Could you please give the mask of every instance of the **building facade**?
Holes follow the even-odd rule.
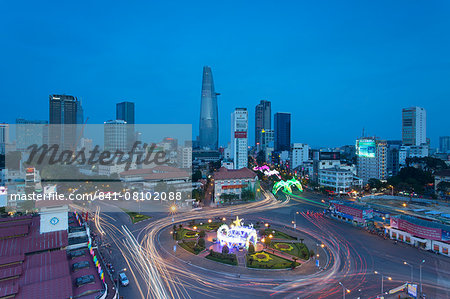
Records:
[[[440,153],[446,153],[450,152],[450,136],[442,136],[440,137],[439,138],[439,149]]]
[[[80,127],[76,124],[81,124],[83,117],[83,110],[80,102],[76,97],[69,95],[49,95],[49,124],[51,125],[49,128],[49,144],[59,144],[65,149],[73,149],[76,147],[76,143],[80,136]]]
[[[19,118],[16,121],[16,149],[19,151],[23,151],[27,149],[31,145],[35,144],[39,147],[43,144],[48,142],[48,121],[42,120],[30,120]]]
[[[109,120],[104,123],[104,149],[107,151],[114,152],[117,150],[124,152],[127,150],[127,123],[122,120]]]
[[[261,100],[259,104],[256,106],[255,111],[255,146],[259,149],[258,145],[260,145],[262,131],[272,130],[271,129],[271,101]]]
[[[292,160],[291,167],[294,169],[301,165],[305,162],[309,160],[309,150],[310,148],[308,144],[298,143],[293,143],[292,148],[292,157],[291,162]]]
[[[419,107],[412,107],[408,108],[404,108],[402,111],[402,141],[404,145],[421,145],[427,143],[426,130],[426,109]]]
[[[235,169],[239,169],[245,167],[247,167],[248,163],[248,112],[246,108],[236,108],[234,112],[231,115],[231,153],[234,166]]]
[[[291,113],[281,113],[279,112],[275,114],[274,119],[275,126],[274,129],[275,140],[274,145],[274,150],[277,152],[286,151],[290,151],[291,141]]]
[[[362,180],[355,177],[352,171],[348,169],[344,169],[336,166],[332,168],[319,169],[319,185],[327,189],[332,191],[337,194],[347,193],[351,191],[353,187],[362,187]]]
[[[201,149],[212,150],[218,150],[218,110],[217,97],[218,93],[215,92],[213,78],[211,68],[208,66],[203,66],[203,73],[201,97],[200,126],[199,127],[199,146]]]
[[[242,194],[242,191],[246,189],[256,193],[259,188],[259,183],[257,174],[251,170],[247,168],[235,169],[231,170],[224,167],[221,167],[218,171],[214,173],[213,177],[214,183],[214,201],[216,202],[220,201],[223,194],[234,195],[240,199]]]
[[[387,142],[382,140],[373,137],[369,138],[364,138],[358,139],[356,144],[357,166],[357,173],[358,177],[362,179],[363,183],[367,183],[369,179],[373,178],[381,180],[385,180],[387,177],[387,159],[388,161],[387,152]]]

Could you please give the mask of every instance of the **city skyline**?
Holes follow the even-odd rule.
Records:
[[[13,123],[15,118],[42,119],[48,114],[46,105],[34,105],[54,93],[71,94],[81,99],[90,123],[101,123],[114,115],[114,104],[122,100],[135,102],[137,106],[136,117],[141,123],[189,123],[193,125],[193,136],[197,136],[201,85],[201,66],[206,65],[213,67],[216,87],[222,93],[218,102],[220,130],[219,144],[223,146],[229,141],[230,113],[237,107],[246,107],[251,112],[260,100],[272,101],[272,112],[283,111],[292,112],[292,141],[308,143],[315,147],[351,144],[361,135],[362,130],[385,139],[401,139],[401,108],[414,106],[425,107],[428,117],[428,135],[434,148],[438,145],[439,136],[449,135],[445,128],[450,127],[446,112],[450,109],[448,79],[450,75],[449,60],[450,41],[444,29],[449,27],[449,19],[444,17],[449,10],[448,3],[441,2],[427,6],[390,2],[388,11],[378,4],[342,5],[331,4],[325,12],[312,4],[292,4],[282,8],[264,3],[256,11],[247,14],[237,13],[229,6],[220,7],[213,16],[205,12],[215,7],[192,9],[188,4],[178,3],[169,17],[159,13],[169,7],[160,4],[139,6],[111,7],[103,17],[94,12],[103,8],[102,3],[95,4],[90,12],[64,5],[52,7],[30,5],[30,10],[22,11],[16,3],[4,4],[10,13],[2,18],[3,27],[10,29],[2,40],[2,57],[8,57],[3,66],[2,78],[3,121]],[[46,14],[61,15],[70,10],[74,20],[87,19],[76,27],[71,20],[58,17],[58,27],[39,14],[45,10]],[[237,24],[219,25],[231,14],[236,14]],[[18,25],[10,17],[21,14],[21,21]],[[254,140],[254,131],[251,127],[248,138]],[[18,102],[23,102],[20,113],[16,112]],[[249,123],[254,125],[254,115],[250,112]],[[186,21],[182,29],[175,20]],[[347,32],[339,40],[335,37],[341,32]],[[162,34],[158,28],[163,28],[171,34]],[[131,14],[134,21],[126,26]],[[114,25],[110,19],[122,20]],[[98,106],[105,107],[103,111],[98,111]],[[212,24],[205,28],[204,22]]]

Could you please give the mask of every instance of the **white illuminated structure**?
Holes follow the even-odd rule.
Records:
[[[253,223],[248,226],[242,226],[243,219],[236,218],[236,219],[230,227],[226,224],[221,225],[217,231],[217,238],[222,246],[226,245],[230,248],[234,247],[243,248],[243,247],[248,248],[249,245],[252,244],[256,247],[257,239],[257,235],[256,231],[253,227]]]

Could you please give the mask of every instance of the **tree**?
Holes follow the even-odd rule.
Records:
[[[192,182],[197,182],[202,178],[202,174],[200,170],[196,170],[192,175]]]
[[[368,183],[371,189],[372,188],[379,189],[383,187],[383,183],[378,179],[374,178],[372,178],[368,180]]]
[[[229,253],[229,249],[227,245],[224,245],[222,248],[222,253],[224,254],[228,254]]]
[[[199,238],[197,243],[198,243],[199,246],[203,248],[205,247],[205,239],[203,238]]]
[[[251,190],[247,188],[245,189],[243,189],[241,195],[241,199],[245,201],[247,201],[254,200],[255,198],[255,193]]]
[[[256,161],[258,165],[262,165],[265,161],[265,152],[262,150],[258,152],[256,159]]]
[[[205,231],[203,230],[202,229],[199,233],[199,237],[204,238],[206,235]]]
[[[248,248],[248,253],[250,254],[254,254],[255,252],[255,248],[253,244],[250,244]]]
[[[311,257],[315,255],[314,251],[312,249],[309,251],[310,257]]]

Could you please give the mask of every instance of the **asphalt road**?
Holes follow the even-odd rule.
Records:
[[[420,250],[404,244],[395,245],[391,240],[387,240],[345,223],[324,217],[318,213],[324,209],[309,201],[291,199],[289,206],[282,206],[276,209],[263,210],[244,217],[255,219],[260,219],[275,224],[290,226],[295,217],[298,229],[309,233],[326,242],[336,255],[339,266],[331,275],[312,278],[307,282],[300,279],[281,279],[282,272],[274,272],[272,279],[265,278],[257,280],[236,275],[234,268],[229,275],[216,273],[187,264],[182,265],[187,275],[182,275],[176,271],[182,261],[171,258],[169,254],[160,253],[170,267],[167,271],[176,274],[162,274],[162,280],[177,280],[179,285],[184,285],[178,293],[173,293],[168,297],[215,298],[260,298],[264,297],[285,298],[342,298],[342,284],[351,292],[346,294],[346,298],[373,298],[381,293],[381,276],[374,273],[376,271],[393,280],[384,279],[384,291],[394,288],[411,279],[411,267],[404,265],[403,260],[413,265],[413,281],[419,282],[419,262],[425,260],[422,270],[423,292],[430,298],[450,298],[447,290],[450,289],[450,262],[448,258]],[[159,232],[147,232],[148,223],[168,217],[167,213],[152,213],[152,219],[133,224],[125,213],[118,211],[100,214],[100,227],[106,232],[102,237],[103,244],[111,244],[107,254],[117,270],[127,268],[126,272],[130,280],[130,286],[120,289],[120,295],[124,298],[138,298],[155,296],[148,292],[150,287],[149,280],[158,283],[158,279],[148,275],[151,271],[142,271],[142,265],[146,261],[129,253],[130,239],[124,231],[124,227],[129,229],[136,241],[143,242],[150,233],[159,239]],[[320,202],[324,197],[306,192],[303,197]],[[143,249],[150,243],[141,243]],[[161,272],[165,273],[165,269],[158,268]],[[151,243],[153,247],[159,245]],[[163,251],[162,247],[156,250]]]

